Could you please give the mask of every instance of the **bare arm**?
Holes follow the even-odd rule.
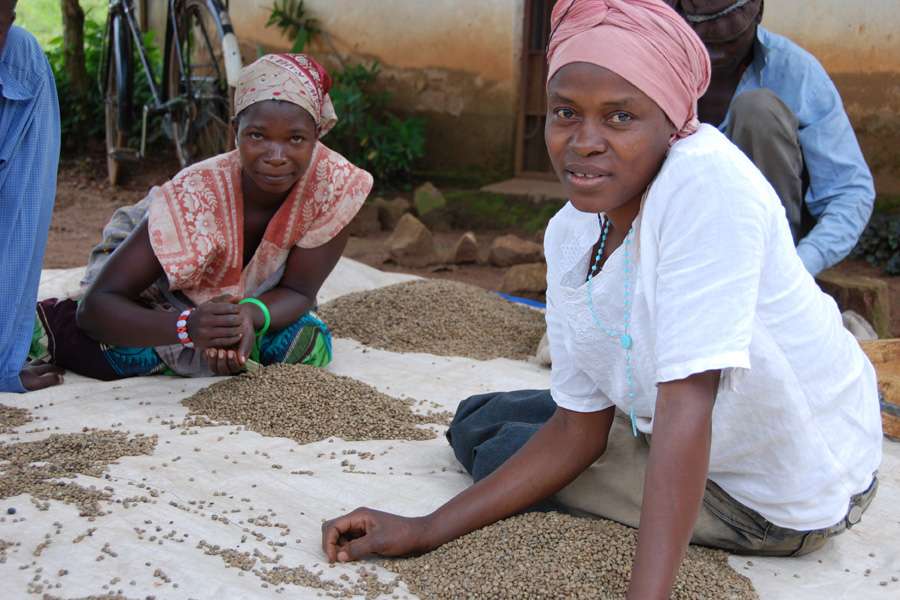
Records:
[[[271,320],[270,329],[276,331],[285,328],[298,319],[301,315],[315,306],[317,293],[343,253],[349,236],[346,228],[331,240],[320,247],[309,249],[295,247],[290,251],[282,278],[276,287],[263,294],[259,298],[269,309]],[[251,304],[242,305],[242,310],[247,310],[253,321],[254,329],[258,330],[264,325],[264,316],[259,308]]]
[[[637,548],[628,599],[664,599],[669,597],[671,588],[688,545],[700,508],[708,472],[711,434],[711,418],[720,371],[709,371],[680,380],[660,384],[654,418],[653,434],[646,474]]]
[[[136,301],[142,293],[164,273],[150,243],[146,219],[137,227],[112,255],[88,290],[77,311],[77,321],[80,328],[91,337],[104,343],[123,346],[144,347],[164,345],[177,343],[176,327],[177,313],[169,313],[146,308]]]
[[[150,243],[147,222],[143,221],[113,254],[88,291],[78,310],[78,325],[90,336],[107,344],[142,347],[173,344],[178,342],[175,323],[179,314],[149,309],[138,302],[139,295],[164,274]],[[277,331],[287,326],[314,305],[317,292],[341,255],[346,244],[348,233],[344,231],[326,244],[316,249],[294,248],[289,255],[282,279],[277,286],[260,297],[270,310],[272,331]],[[249,348],[243,348],[242,357],[237,356],[237,345],[252,347],[253,338],[249,330],[259,330],[265,321],[262,312],[253,305],[235,305],[237,299],[222,297],[201,305],[189,320],[189,330],[191,337],[199,348],[234,349],[227,357],[219,353],[219,360],[209,363],[215,373],[237,373],[243,366]]]
[[[558,408],[549,421],[533,436],[531,440],[496,471],[452,499],[429,516],[416,519],[407,519],[363,508],[323,525],[323,548],[329,560],[354,560],[371,555],[394,556],[428,551],[469,532],[514,514],[555,493],[572,481],[604,452],[614,415],[614,408],[592,413],[580,413]]]

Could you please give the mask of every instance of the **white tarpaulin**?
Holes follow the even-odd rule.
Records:
[[[336,438],[302,446],[285,438],[267,437],[235,427],[174,428],[188,413],[181,400],[211,383],[213,379],[141,378],[105,383],[68,374],[64,386],[25,395],[0,395],[0,404],[28,408],[35,420],[12,433],[0,434],[0,442],[38,440],[52,433],[80,432],[84,427],[158,435],[158,444],[152,456],[126,457],[109,467],[106,478],[78,477],[78,484],[111,489],[115,502],[102,505],[107,514],[90,521],[71,505],[53,501],[43,512],[24,495],[0,500],[0,540],[20,544],[5,549],[6,561],[0,564],[0,599],[38,597],[43,593],[66,599],[121,591],[128,598],[251,598],[316,597],[323,590],[266,584],[252,572],[228,567],[220,556],[206,555],[199,542],[261,555],[254,569],[272,568],[266,556],[287,567],[302,565],[340,583],[342,574],[354,582],[358,565],[326,566],[320,548],[320,523],[363,504],[412,516],[430,511],[470,484],[445,440],[347,442]],[[900,548],[900,445],[885,441],[880,491],[861,523],[813,555],[798,559],[732,558],[732,566],[751,578],[762,599],[900,598]],[[389,352],[366,348],[351,340],[335,340],[335,360],[328,370],[363,381],[390,395],[434,402],[450,411],[466,396],[487,391],[548,387],[550,371],[534,363],[501,359],[488,361]],[[402,275],[383,273],[343,258],[323,289],[320,300],[410,279]],[[76,291],[81,269],[45,272],[40,296],[63,295]],[[375,453],[375,459],[362,461],[349,450]],[[141,495],[150,502],[116,503]],[[380,570],[384,581],[394,576]]]

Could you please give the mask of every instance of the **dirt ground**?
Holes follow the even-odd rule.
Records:
[[[177,162],[166,154],[162,157],[150,158],[132,167],[123,185],[114,189],[107,183],[105,161],[101,155],[64,159],[61,163],[58,181],[58,193],[45,256],[45,268],[68,268],[85,265],[91,248],[100,240],[102,229],[116,207],[138,202],[153,185],[163,183],[177,172]],[[455,280],[494,290],[499,288],[504,270],[487,264],[457,265],[445,265],[420,268],[405,268],[390,262],[383,244],[390,232],[383,231],[363,237],[351,237],[344,255],[385,271],[410,273],[422,276]],[[892,332],[895,337],[900,337],[900,277],[885,277],[891,289]],[[868,276],[883,277],[879,269],[857,260],[846,260],[837,267],[842,271]],[[459,230],[434,233],[435,242],[439,249],[449,249],[465,231]],[[494,238],[509,231],[481,230],[476,232],[482,257],[486,257],[488,249]],[[539,236],[519,234],[540,243]]]
[[[102,156],[90,156],[85,158],[63,159],[58,178],[58,192],[45,255],[45,268],[68,268],[85,265],[91,249],[100,239],[103,227],[117,207],[138,202],[152,186],[163,183],[178,171],[177,161],[165,158],[149,159],[133,167],[124,184],[116,188],[111,187],[106,180],[106,165]],[[344,255],[382,270],[410,273],[422,276],[451,279],[468,283],[488,289],[498,289],[504,269],[485,265],[467,265],[419,268],[403,268],[388,262],[388,255],[383,246],[390,232],[379,232],[363,238],[351,237]],[[451,248],[463,231],[435,232],[435,243],[441,248]],[[478,231],[477,236],[482,253],[485,257],[492,240],[508,231]]]
[[[116,208],[138,202],[152,186],[164,182],[177,172],[179,163],[173,158],[149,158],[139,164],[130,165],[129,175],[122,186],[114,188],[107,183],[105,158],[101,155],[92,155],[80,158],[66,158],[61,161],[57,187],[57,196],[44,261],[44,268],[71,268],[86,264],[91,248],[100,241],[102,230]]]

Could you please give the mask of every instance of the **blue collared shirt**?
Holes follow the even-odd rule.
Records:
[[[842,260],[855,246],[871,215],[875,196],[873,180],[837,90],[822,66],[812,55],[786,38],[759,27],[753,62],[745,72],[734,95],[761,87],[770,90],[788,106],[799,120],[799,139],[809,180],[805,201],[817,224],[807,236],[800,241],[797,250],[808,271],[814,275]],[[724,132],[730,120],[730,111],[719,128]]]
[[[19,376],[26,359],[33,331],[36,298],[43,258],[56,191],[56,180],[60,147],[60,117],[55,81],[48,61],[34,36],[15,25],[10,30],[0,58],[0,392],[24,392]]]

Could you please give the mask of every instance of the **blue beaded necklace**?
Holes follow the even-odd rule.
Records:
[[[596,326],[609,337],[617,339],[625,353],[625,370],[627,389],[627,395],[632,405],[630,412],[631,427],[633,435],[637,438],[638,432],[633,404],[636,394],[631,359],[633,340],[629,333],[633,293],[633,285],[634,269],[631,258],[631,247],[634,231],[633,225],[629,230],[623,242],[624,260],[623,305],[624,309],[623,326],[621,330],[616,330],[603,324],[597,316],[593,303],[592,292],[592,280],[599,270],[599,266],[603,256],[610,225],[610,220],[597,216],[601,223],[601,235],[598,249],[588,273],[586,290],[588,306],[593,320]]]

